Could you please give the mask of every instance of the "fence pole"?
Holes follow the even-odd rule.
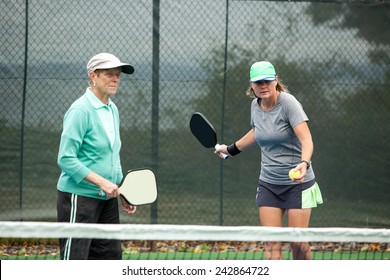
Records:
[[[221,107],[221,136],[222,142],[224,139],[224,121],[225,103],[225,99],[227,83],[227,62],[228,56],[227,58],[228,48],[228,32],[229,10],[229,0],[226,0],[226,4],[225,35],[225,39],[224,62],[224,72],[223,89]],[[224,216],[223,212],[224,206],[224,188],[223,186],[224,182],[223,178],[224,178],[223,173],[224,169],[223,168],[223,160],[221,160],[220,163],[220,212],[219,223],[221,226],[225,223],[223,218]]]
[[[152,162],[152,167],[154,171],[158,174],[158,150],[159,128],[159,46],[160,44],[159,23],[160,18],[159,11],[160,0],[153,0],[153,51],[152,74],[152,135],[151,140]],[[157,201],[151,205],[151,223],[156,224],[158,220],[158,207]]]
[[[24,66],[23,90],[22,105],[21,127],[20,144],[20,158],[19,191],[19,217],[20,221],[24,221],[23,204],[23,180],[24,158],[24,138],[25,116],[26,98],[27,82],[27,78],[28,70],[27,72],[28,64],[28,0],[26,0],[25,5],[25,43]]]

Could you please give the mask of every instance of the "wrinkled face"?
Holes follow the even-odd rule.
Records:
[[[275,81],[263,81],[251,82],[251,86],[257,98],[265,99],[270,97],[277,93],[276,87],[277,83],[277,79],[273,80]]]
[[[98,91],[102,94],[111,96],[112,95],[113,95],[117,92],[120,81],[121,67],[116,67],[118,68],[106,69],[101,69],[94,71],[96,72],[91,72],[91,80],[94,86],[94,89]]]

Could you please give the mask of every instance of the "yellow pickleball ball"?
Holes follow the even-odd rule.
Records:
[[[292,169],[289,171],[289,177],[292,181],[295,177],[296,178],[300,176],[300,172],[299,170],[295,171],[296,170]]]

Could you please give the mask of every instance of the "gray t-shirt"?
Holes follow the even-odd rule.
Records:
[[[294,133],[293,128],[304,121],[309,121],[301,105],[294,96],[288,93],[281,92],[274,107],[270,110],[263,110],[258,103],[258,99],[253,100],[251,107],[251,124],[255,131],[255,139],[261,149],[261,169],[259,178],[264,181],[272,184],[285,185],[291,185],[295,183],[288,176],[289,170],[296,167],[301,161],[301,144],[298,138]],[[315,179],[315,175],[311,166],[307,171],[305,178],[305,182]]]

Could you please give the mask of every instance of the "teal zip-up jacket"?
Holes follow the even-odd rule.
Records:
[[[100,199],[107,199],[104,197],[99,196],[99,188],[95,185],[83,179],[92,171],[112,182],[116,184],[120,183],[123,177],[120,159],[120,152],[121,144],[119,128],[120,127],[118,110],[115,104],[110,100],[110,104],[113,114],[115,129],[115,141],[112,146],[110,141],[96,110],[95,106],[91,103],[87,96],[88,91],[73,103],[65,114],[63,124],[63,130],[60,143],[58,158],[58,164],[62,171],[57,185],[57,189],[64,192]]]

